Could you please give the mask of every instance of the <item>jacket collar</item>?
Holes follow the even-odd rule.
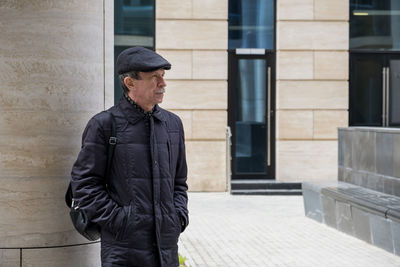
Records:
[[[143,119],[148,115],[146,115],[137,109],[123,96],[122,96],[119,101],[118,105],[121,111],[129,122],[133,124],[136,124],[139,120]],[[161,121],[165,121],[165,119],[161,108],[157,105],[155,105],[151,116]]]

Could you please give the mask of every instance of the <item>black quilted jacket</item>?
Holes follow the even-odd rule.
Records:
[[[83,134],[81,150],[72,170],[72,187],[74,196],[80,208],[86,212],[91,221],[99,224],[102,228],[101,245],[102,267],[111,266],[153,266],[174,267],[178,266],[177,242],[180,234],[188,223],[187,198],[187,172],[183,126],[178,116],[157,106],[151,116],[146,116],[130,104],[125,98],[121,98],[120,103],[107,111],[114,114],[116,123],[117,139],[110,175],[105,186],[105,172],[107,159],[108,139],[111,134],[111,116],[106,112],[102,112],[96,115],[89,121]]]

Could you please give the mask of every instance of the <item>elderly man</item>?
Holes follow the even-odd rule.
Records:
[[[170,63],[155,52],[142,47],[133,47],[122,51],[117,60],[116,67],[124,93],[117,105],[94,116],[88,123],[82,138],[82,148],[72,170],[72,188],[75,200],[90,220],[101,226],[101,258],[103,267],[114,266],[144,267],[155,266],[175,267],[179,265],[177,247],[178,237],[188,224],[187,197],[187,172],[183,126],[178,116],[159,107],[158,104],[162,102],[166,84],[163,73],[171,68]],[[117,140],[114,155],[108,177],[105,177],[107,158],[108,138],[111,134],[112,120],[110,113],[114,116]]]

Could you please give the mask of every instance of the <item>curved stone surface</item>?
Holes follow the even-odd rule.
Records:
[[[79,150],[83,128],[91,116],[104,108],[105,80],[112,80],[112,60],[105,59],[104,51],[109,51],[110,47],[105,48],[113,38],[113,33],[104,23],[113,23],[109,17],[105,20],[105,7],[108,15],[113,12],[112,1],[105,0],[101,1],[93,0],[84,1],[72,0],[63,1],[53,0],[0,0],[0,196],[0,248],[21,248],[35,259],[35,265],[29,264],[29,259],[22,256],[23,263],[31,266],[54,266],[65,261],[66,265],[71,266],[69,252],[81,249],[78,247],[58,248],[59,253],[52,254],[53,249],[47,247],[75,245],[89,242],[76,233],[70,221],[68,210],[64,203],[64,195],[69,179],[71,168]],[[99,246],[85,246],[85,251],[90,257],[82,254],[79,260],[97,263],[83,266],[96,266],[100,264],[91,258],[92,254],[98,256]],[[42,256],[35,256],[33,248],[42,248],[39,253],[51,254],[52,263],[45,265],[41,264]],[[0,262],[10,256],[0,252]],[[103,70],[108,70],[109,74],[106,78]]]

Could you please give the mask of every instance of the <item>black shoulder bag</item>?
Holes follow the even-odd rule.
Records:
[[[90,241],[94,241],[100,238],[101,232],[100,226],[96,224],[89,221],[84,211],[79,208],[76,204],[74,200],[72,192],[71,184],[70,182],[67,191],[65,195],[65,200],[66,204],[70,209],[70,216],[73,224],[76,230],[83,236]],[[116,134],[115,119],[110,111],[111,121],[111,136],[109,137],[108,148],[107,166],[105,179],[108,179],[110,172],[111,165],[113,157],[115,146],[117,142]]]

